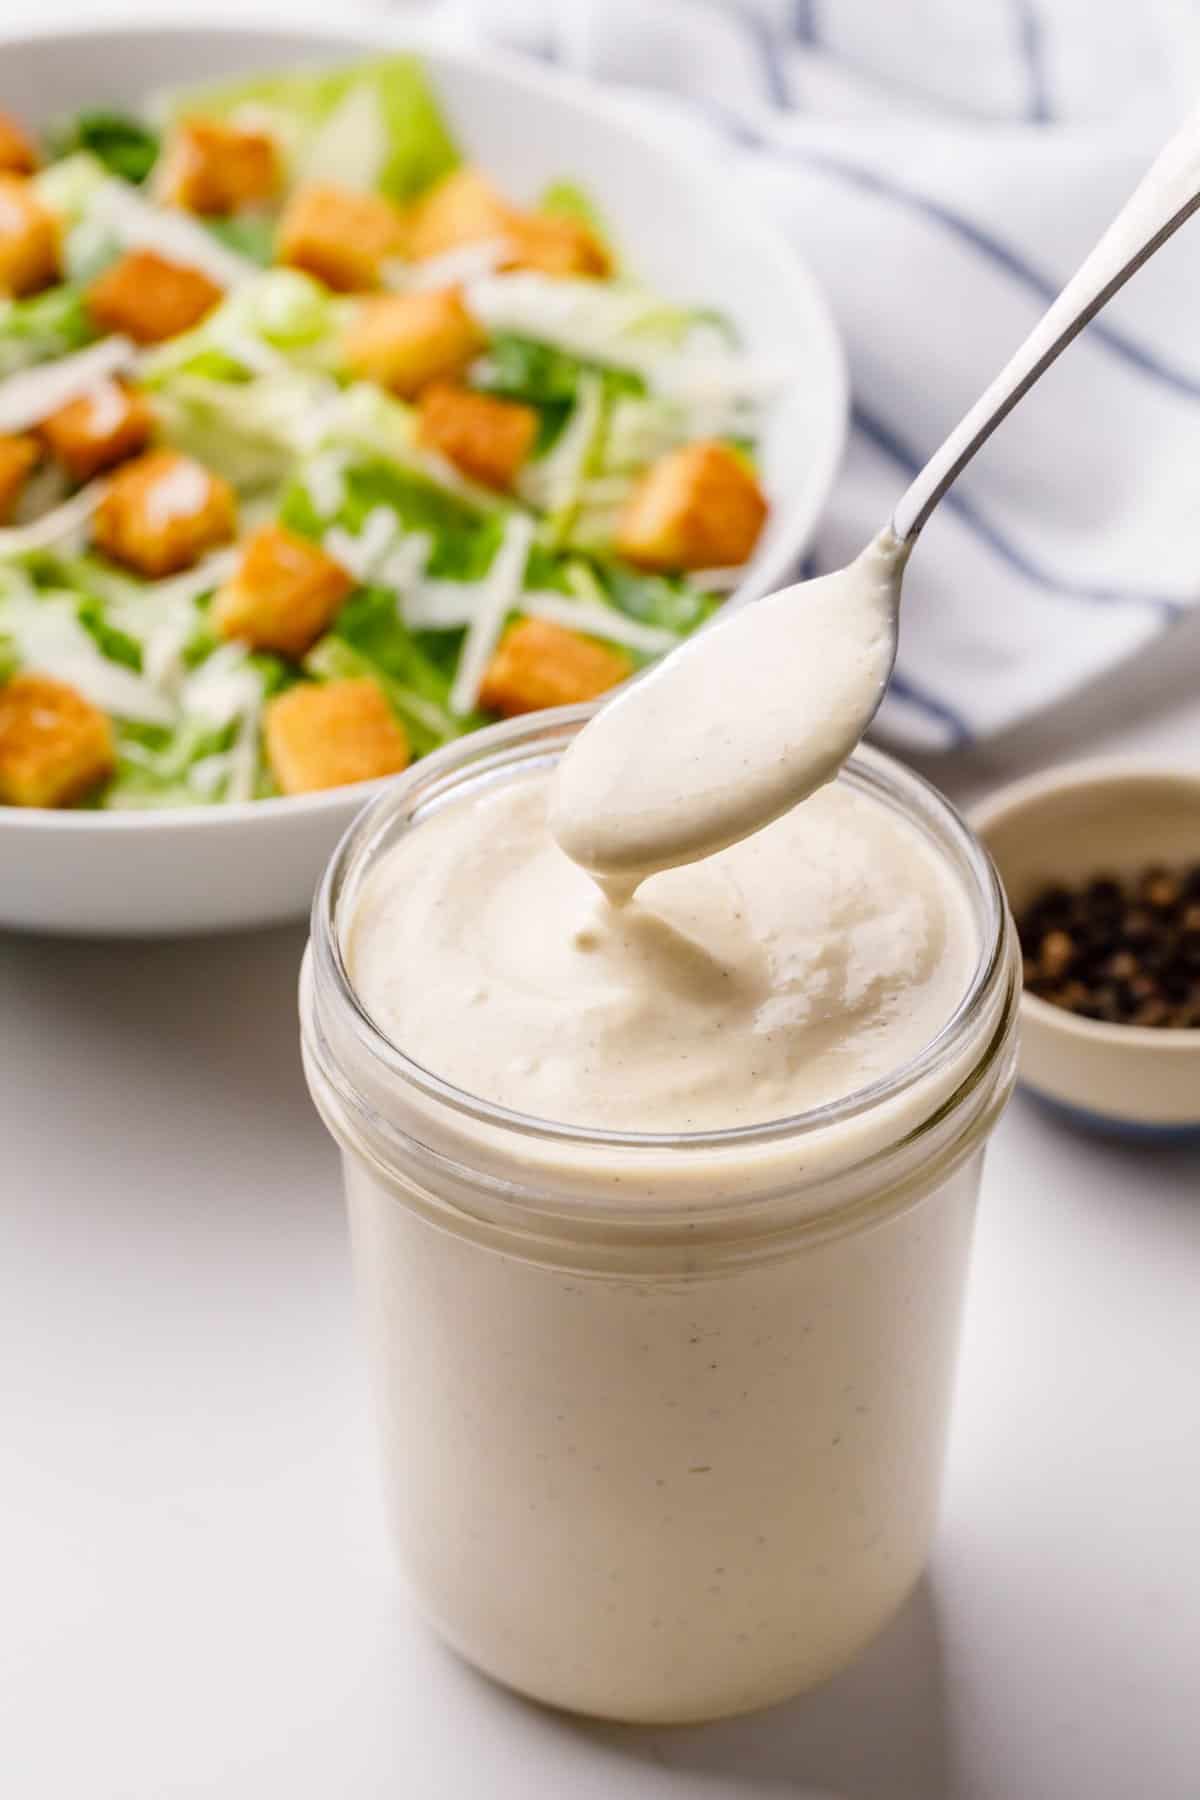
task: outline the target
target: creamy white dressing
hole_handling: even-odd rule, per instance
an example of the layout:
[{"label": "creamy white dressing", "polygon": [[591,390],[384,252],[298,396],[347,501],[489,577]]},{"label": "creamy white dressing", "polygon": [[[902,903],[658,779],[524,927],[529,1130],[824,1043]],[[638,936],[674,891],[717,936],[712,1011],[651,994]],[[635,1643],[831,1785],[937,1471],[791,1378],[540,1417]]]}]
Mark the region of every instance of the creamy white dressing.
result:
[{"label": "creamy white dressing", "polygon": [[886,530],[848,568],[769,597],[718,622],[614,699],[583,729],[558,766],[549,827],[565,852],[600,881],[612,900],[626,899],[654,871],[702,859],[750,835],[794,807],[833,777],[857,744],[883,693],[894,657],[895,612],[907,550]]},{"label": "creamy white dressing", "polygon": [[788,1116],[845,1096],[902,1065],[936,1035],[965,991],[978,948],[961,887],[921,836],[887,808],[843,786],[830,787],[762,832],[702,864],[671,870],[647,881],[633,904],[618,910],[606,904],[587,875],[560,851],[545,828],[550,778],[541,771],[448,803],[396,844],[365,883],[344,943],[350,978],[385,1035],[439,1075],[488,1100],[559,1122],[620,1130],[711,1130]]}]

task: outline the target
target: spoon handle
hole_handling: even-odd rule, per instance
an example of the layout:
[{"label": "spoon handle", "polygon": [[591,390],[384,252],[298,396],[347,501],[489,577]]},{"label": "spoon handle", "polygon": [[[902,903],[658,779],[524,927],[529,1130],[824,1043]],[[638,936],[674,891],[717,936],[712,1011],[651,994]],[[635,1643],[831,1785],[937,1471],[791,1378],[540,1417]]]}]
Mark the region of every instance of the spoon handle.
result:
[{"label": "spoon handle", "polygon": [[1200,206],[1200,112],[1198,108],[1172,137],[1097,244],[993,382],[931,457],[896,505],[891,525],[896,538],[911,546],[942,496],[1010,411],[1080,331],[1139,268]]}]

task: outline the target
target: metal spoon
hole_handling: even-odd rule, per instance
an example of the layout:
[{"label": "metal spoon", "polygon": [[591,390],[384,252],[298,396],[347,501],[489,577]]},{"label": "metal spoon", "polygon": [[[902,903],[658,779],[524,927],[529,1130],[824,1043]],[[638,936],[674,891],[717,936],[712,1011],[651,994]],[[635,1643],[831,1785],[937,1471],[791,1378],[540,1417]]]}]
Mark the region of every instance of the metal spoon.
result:
[{"label": "metal spoon", "polygon": [[890,524],[848,568],[783,590],[723,619],[675,651],[647,675],[618,693],[582,730],[558,766],[549,824],[563,849],[592,873],[613,899],[626,899],[641,879],[656,870],[706,857],[771,822],[831,778],[866,732],[880,703],[896,659],[902,574],[909,552],[941,498],[1001,422],[1085,325],[1200,205],[1200,109],[1172,138],[1084,262],[983,395],[930,458],[895,507]]}]

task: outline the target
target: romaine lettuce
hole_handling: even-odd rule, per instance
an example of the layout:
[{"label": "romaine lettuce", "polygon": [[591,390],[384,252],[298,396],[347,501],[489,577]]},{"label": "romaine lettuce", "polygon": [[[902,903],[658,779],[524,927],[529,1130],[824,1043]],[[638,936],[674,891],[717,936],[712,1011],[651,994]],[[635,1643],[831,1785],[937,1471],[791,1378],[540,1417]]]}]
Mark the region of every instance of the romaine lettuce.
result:
[{"label": "romaine lettuce", "polygon": [[160,144],[158,134],[143,121],[125,113],[110,109],[99,108],[82,111],[70,118],[56,122],[47,133],[48,146],[52,157],[63,158],[79,151],[89,152],[113,175],[137,185],[146,180],[158,156]]},{"label": "romaine lettuce", "polygon": [[225,116],[243,114],[274,130],[287,152],[294,174],[304,179],[338,179],[380,191],[401,202],[412,197],[455,166],[459,155],[418,58],[397,54],[331,70],[299,70],[268,76],[252,76],[172,95],[172,110]]},{"label": "romaine lettuce", "polygon": [[[361,589],[343,609],[333,629],[305,658],[305,671],[319,681],[369,676],[378,682],[407,731],[414,753],[421,756],[484,722],[478,715],[454,717],[448,705],[452,671],[440,666],[402,622],[394,595],[384,590]],[[452,634],[456,648],[462,632]]]},{"label": "romaine lettuce", "polygon": [[95,335],[80,287],[65,282],[30,298],[0,300],[0,379],[41,362],[65,355],[86,345]]}]

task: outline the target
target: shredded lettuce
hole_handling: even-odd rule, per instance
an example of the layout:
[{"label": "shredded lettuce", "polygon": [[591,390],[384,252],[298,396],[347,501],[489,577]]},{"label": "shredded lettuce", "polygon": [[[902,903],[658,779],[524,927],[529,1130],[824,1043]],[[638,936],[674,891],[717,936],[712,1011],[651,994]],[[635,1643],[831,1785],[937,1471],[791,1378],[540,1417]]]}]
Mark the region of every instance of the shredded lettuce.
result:
[{"label": "shredded lettuce", "polygon": [[274,132],[287,154],[294,179],[328,179],[376,189],[399,201],[408,200],[456,166],[459,155],[418,58],[395,54],[332,70],[296,70],[282,74],[248,77],[184,91],[171,96],[171,111],[245,117]]},{"label": "shredded lettuce", "polygon": [[81,150],[41,169],[33,178],[39,199],[69,227],[80,221],[109,179],[109,173],[102,162],[88,150]]},{"label": "shredded lettuce", "polygon": [[272,264],[275,246],[276,222],[270,214],[256,211],[248,211],[225,217],[214,217],[205,221],[207,229],[226,247],[249,261],[267,269]]},{"label": "shredded lettuce", "polygon": [[691,583],[686,578],[646,574],[614,560],[596,565],[599,578],[611,602],[631,617],[648,624],[661,627],[682,636],[693,632],[719,609],[720,597],[705,592]]},{"label": "shredded lettuce", "polygon": [[307,444],[309,426],[315,408],[323,403],[325,390],[320,378],[288,369],[250,381],[215,379],[200,373],[182,373],[158,390],[156,406],[161,433],[165,441],[211,467],[218,468],[241,494],[282,492]]},{"label": "shredded lettuce", "polygon": [[367,588],[355,594],[341,612],[332,632],[320,640],[304,661],[305,671],[315,679],[326,681],[368,675],[377,681],[406,729],[414,752],[421,756],[484,722],[479,715],[455,716],[448,707],[452,676],[429,653],[424,643],[404,625],[394,595],[385,590]]},{"label": "shredded lettuce", "polygon": [[486,356],[472,369],[473,384],[489,391],[534,405],[567,408],[575,401],[582,375],[598,375],[613,393],[643,394],[646,383],[636,371],[609,368],[559,347],[514,333],[501,331],[492,337]]},{"label": "shredded lettuce", "polygon": [[88,344],[95,334],[84,300],[82,288],[65,282],[30,298],[0,300],[0,379],[44,361],[63,356]]},{"label": "shredded lettuce", "polygon": [[346,308],[311,277],[291,269],[274,269],[259,273],[226,296],[198,326],[155,347],[141,359],[140,377],[149,388],[162,389],[181,372],[236,379],[289,368],[324,370],[335,361],[337,337]]},{"label": "shredded lettuce", "polygon": [[318,450],[351,449],[359,460],[392,462],[412,477],[442,492],[478,515],[506,511],[512,504],[510,498],[470,479],[447,459],[421,446],[417,439],[414,410],[370,382],[353,381],[312,418],[310,441]]},{"label": "shredded lettuce", "polygon": [[420,532],[430,539],[429,573],[434,576],[476,580],[487,572],[503,532],[503,515],[481,516],[460,500],[438,489],[422,475],[379,460],[349,465],[342,474],[339,509],[332,519],[316,503],[301,473],[284,495],[280,515],[282,523],[306,536],[323,539],[331,523],[357,538],[369,514],[381,508],[393,513],[404,532]]}]

